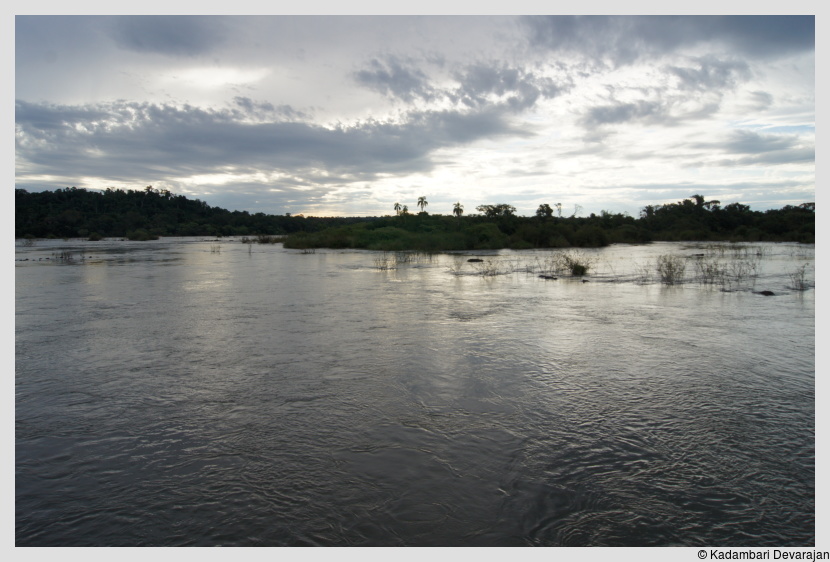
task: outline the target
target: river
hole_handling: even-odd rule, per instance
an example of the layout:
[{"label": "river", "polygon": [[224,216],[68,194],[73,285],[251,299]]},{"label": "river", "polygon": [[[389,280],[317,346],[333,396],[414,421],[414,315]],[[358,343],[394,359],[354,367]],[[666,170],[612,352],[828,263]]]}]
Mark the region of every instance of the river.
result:
[{"label": "river", "polygon": [[[587,277],[570,277],[551,250],[424,255],[325,250],[304,252],[228,239],[166,238],[151,242],[48,240],[15,247],[15,540],[17,546],[397,546],[693,546],[815,546],[815,251],[813,245],[676,243],[614,246],[568,254],[590,264]],[[675,256],[686,269],[682,284],[662,284],[655,266],[664,255]],[[713,265],[720,276],[706,278],[701,264]],[[802,266],[806,290],[794,290]]]}]

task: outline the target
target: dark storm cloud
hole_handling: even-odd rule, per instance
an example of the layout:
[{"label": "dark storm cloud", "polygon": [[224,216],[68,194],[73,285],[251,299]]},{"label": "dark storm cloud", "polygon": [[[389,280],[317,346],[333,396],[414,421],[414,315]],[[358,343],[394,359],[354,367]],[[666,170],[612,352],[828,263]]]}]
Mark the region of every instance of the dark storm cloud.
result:
[{"label": "dark storm cloud", "polygon": [[717,113],[720,107],[720,97],[718,96],[713,100],[703,99],[691,104],[684,100],[669,97],[665,100],[625,102],[614,101],[610,103],[592,107],[585,111],[578,123],[586,129],[586,140],[591,139],[595,142],[600,142],[608,136],[609,131],[602,128],[617,125],[634,124],[671,127],[687,121],[693,121],[707,118]]},{"label": "dark storm cloud", "polygon": [[541,98],[553,98],[567,89],[569,85],[559,86],[550,78],[537,75],[520,67],[510,67],[499,63],[489,64],[477,63],[455,73],[454,77],[461,85],[451,96],[468,106],[475,107],[488,103],[489,96],[494,95],[504,99],[508,107],[515,111],[520,111],[530,108]]},{"label": "dark storm cloud", "polygon": [[[310,191],[305,185],[301,188],[292,185],[288,182],[280,181],[275,185],[259,183],[239,182],[233,184],[230,190],[226,187],[215,189],[205,188],[206,193],[199,197],[213,206],[228,209],[245,209],[254,212],[263,212],[269,214],[283,214],[287,212],[297,212],[297,208],[313,209],[320,205],[324,197],[329,196],[334,189],[318,188]],[[173,192],[180,193],[180,188],[174,184],[168,187]]]},{"label": "dark storm cloud", "polygon": [[239,108],[233,115],[238,119],[242,119],[248,117],[253,117],[259,121],[272,120],[304,120],[309,118],[310,116],[304,112],[295,109],[288,105],[284,105],[275,106],[268,102],[261,102],[252,100],[246,97],[238,96],[233,99],[233,103]]},{"label": "dark storm cloud", "polygon": [[733,159],[725,159],[715,162],[718,166],[728,167],[761,165],[766,166],[815,162],[815,152],[814,148],[804,147],[786,150],[770,152]]},{"label": "dark storm cloud", "polygon": [[468,144],[480,139],[509,134],[524,134],[509,125],[499,110],[465,113],[446,111],[411,112],[401,123],[367,121],[355,125],[330,128],[300,121],[257,121],[265,111],[285,117],[293,114],[292,108],[274,108],[267,104],[258,104],[246,98],[237,98],[235,106],[224,110],[207,110],[193,107],[121,102],[88,106],[62,106],[16,102],[17,159],[21,165],[38,165],[39,173],[67,177],[140,178],[160,175],[179,176],[225,172],[230,167],[238,171],[278,171],[302,177],[302,183],[344,183],[368,180],[385,173],[425,172],[433,168],[432,153],[439,148]]},{"label": "dark storm cloud", "polygon": [[209,53],[224,42],[226,34],[224,19],[208,16],[179,16],[143,15],[141,16],[119,16],[114,20],[111,32],[111,36],[118,46],[124,49],[140,52],[146,52],[174,56],[194,56]]},{"label": "dark storm cloud", "polygon": [[[64,127],[84,123],[96,123],[112,118],[114,112],[112,108],[89,106],[62,106],[60,111],[50,110],[48,106],[34,104],[18,101],[16,105],[15,118],[16,124],[19,129],[42,139],[64,135]],[[123,111],[114,110],[124,116]]]},{"label": "dark storm cloud", "polygon": [[723,41],[749,56],[760,57],[774,57],[800,51],[810,51],[815,49],[815,17],[811,15],[802,16],[790,15],[778,15],[774,16],[718,16],[713,23],[711,17],[703,16],[698,17],[701,27],[712,26],[711,37]]},{"label": "dark storm cloud", "polygon": [[617,103],[594,107],[589,110],[580,122],[589,129],[602,125],[626,123],[632,121],[652,121],[661,120],[666,117],[666,108],[661,102],[639,101],[630,103]]},{"label": "dark storm cloud", "polygon": [[770,107],[773,103],[774,99],[773,95],[767,92],[759,91],[754,91],[749,93],[752,100],[752,105],[751,109],[757,111],[761,111],[766,109]]},{"label": "dark storm cloud", "polygon": [[433,89],[429,86],[427,77],[424,72],[409,63],[402,62],[397,57],[388,57],[384,62],[374,58],[369,64],[369,68],[355,72],[354,77],[358,83],[383,94],[398,98],[409,103],[416,99],[429,100],[433,99]]},{"label": "dark storm cloud", "polygon": [[760,134],[752,131],[742,130],[731,131],[728,138],[724,143],[720,145],[725,151],[733,153],[760,153],[792,149],[798,145],[798,139],[794,136]]},{"label": "dark storm cloud", "polygon": [[[708,56],[695,59],[691,65],[669,65],[662,67],[663,72],[675,80],[673,86],[656,86],[636,92],[645,98],[637,101],[617,101],[616,96],[632,92],[612,85],[607,85],[609,102],[588,108],[578,122],[589,131],[600,126],[634,123],[653,125],[674,126],[684,121],[706,118],[718,112],[725,93],[733,90],[741,83],[751,78],[749,67],[744,61],[722,60]],[[760,102],[769,98],[760,93],[754,98]]]},{"label": "dark storm cloud", "polygon": [[815,162],[815,147],[810,143],[806,144],[795,135],[763,134],[752,131],[738,130],[730,132],[726,139],[720,142],[691,144],[692,148],[710,151],[719,151],[727,154],[740,156],[732,158],[726,158],[714,161],[716,165],[726,166],[774,165]]},{"label": "dark storm cloud", "polygon": [[517,136],[531,136],[532,134],[523,129],[515,127],[508,122],[502,107],[497,106],[478,112],[436,111],[429,111],[410,114],[411,120],[406,126],[394,132],[396,136],[401,134],[412,135],[417,139],[417,144],[422,144],[425,151],[450,146],[468,144],[478,140],[508,135]]},{"label": "dark storm cloud", "polygon": [[354,73],[355,80],[360,84],[383,94],[409,103],[415,100],[432,101],[439,99],[446,99],[470,109],[480,110],[489,107],[499,107],[504,111],[520,112],[530,108],[540,99],[555,97],[570,88],[572,84],[558,85],[551,78],[538,75],[521,67],[513,67],[497,62],[466,65],[452,72],[451,76],[459,85],[455,87],[437,87],[431,83],[429,77],[410,60],[405,63],[394,57],[389,57],[382,62],[374,58],[367,68]]},{"label": "dark storm cloud", "polygon": [[658,56],[705,42],[718,43],[730,51],[754,58],[773,57],[815,49],[815,16],[532,16],[523,18],[532,45],[553,50],[577,53],[599,59],[607,59],[617,64],[629,64],[641,58]]},{"label": "dark storm cloud", "polygon": [[665,70],[679,79],[679,89],[690,90],[708,90],[713,89],[718,90],[732,88],[741,81],[749,79],[751,75],[748,64],[742,61],[729,61],[719,60],[713,57],[705,57],[698,59],[698,65],[693,67],[667,66]]}]

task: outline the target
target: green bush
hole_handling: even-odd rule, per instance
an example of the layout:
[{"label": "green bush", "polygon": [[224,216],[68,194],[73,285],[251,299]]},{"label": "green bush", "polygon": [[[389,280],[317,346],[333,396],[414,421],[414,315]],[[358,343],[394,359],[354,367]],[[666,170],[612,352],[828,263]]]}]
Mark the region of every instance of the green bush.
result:
[{"label": "green bush", "polygon": [[254,241],[259,244],[275,244],[284,240],[284,237],[278,236],[259,234],[261,235],[257,235]]},{"label": "green bush", "polygon": [[510,238],[509,248],[516,250],[522,250],[531,249],[535,247],[532,243],[513,234]]},{"label": "green bush", "polygon": [[571,246],[567,238],[560,234],[556,234],[548,239],[546,246],[550,248],[566,248]]},{"label": "green bush", "polygon": [[684,276],[686,263],[683,257],[665,254],[658,257],[657,262],[657,271],[663,284],[669,285],[682,284]]},{"label": "green bush", "polygon": [[586,247],[600,247],[607,246],[609,243],[608,237],[605,231],[597,226],[587,225],[581,227],[575,232],[573,241],[575,246]]},{"label": "green bush", "polygon": [[650,242],[652,238],[650,232],[632,225],[624,225],[612,231],[610,237],[613,242],[620,243],[638,244]]},{"label": "green bush", "polygon": [[126,234],[126,239],[134,241],[142,241],[157,240],[159,237],[143,229],[138,229],[133,231],[128,231]]},{"label": "green bush", "polygon": [[507,245],[508,237],[502,232],[495,223],[485,223],[483,224],[477,224],[467,230],[467,237],[470,242],[471,249],[496,249],[503,248]]},{"label": "green bush", "polygon": [[565,269],[567,269],[574,276],[583,276],[587,274],[593,264],[592,260],[578,251],[569,251],[561,254],[561,259]]}]

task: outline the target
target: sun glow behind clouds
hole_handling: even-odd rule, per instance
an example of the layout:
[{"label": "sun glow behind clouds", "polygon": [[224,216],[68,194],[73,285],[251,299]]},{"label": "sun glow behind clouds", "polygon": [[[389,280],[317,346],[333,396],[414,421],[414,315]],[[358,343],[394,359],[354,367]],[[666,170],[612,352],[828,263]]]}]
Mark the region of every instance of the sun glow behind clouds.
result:
[{"label": "sun glow behind clouds", "polygon": [[277,172],[268,173],[259,171],[248,173],[229,171],[207,174],[198,174],[185,177],[175,178],[175,181],[180,182],[184,185],[195,187],[202,185],[218,186],[249,183],[264,184],[275,183],[280,181],[286,179],[286,176]]},{"label": "sun glow behind clouds", "polygon": [[161,75],[160,80],[162,86],[179,85],[207,89],[214,89],[229,86],[250,85],[261,81],[267,77],[271,71],[265,68],[253,69],[210,67],[187,68],[171,74]]}]

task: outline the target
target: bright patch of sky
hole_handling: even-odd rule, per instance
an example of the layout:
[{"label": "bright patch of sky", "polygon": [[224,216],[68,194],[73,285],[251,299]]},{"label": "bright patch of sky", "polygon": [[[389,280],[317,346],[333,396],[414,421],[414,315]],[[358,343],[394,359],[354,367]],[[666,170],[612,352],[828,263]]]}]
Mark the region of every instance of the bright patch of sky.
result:
[{"label": "bright patch of sky", "polygon": [[815,200],[815,17],[803,16],[19,16],[15,17],[16,187],[34,191],[67,187],[140,189],[149,184],[233,210],[329,216],[393,214],[396,201],[414,211],[418,197],[427,196],[427,212],[449,214],[458,200],[468,214],[481,204],[508,203],[530,216],[541,203],[563,204],[563,211],[638,213],[644,205],[673,202],[698,193],[726,204],[737,201],[759,210]]}]

